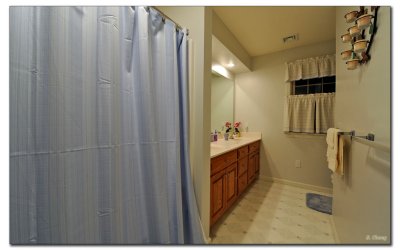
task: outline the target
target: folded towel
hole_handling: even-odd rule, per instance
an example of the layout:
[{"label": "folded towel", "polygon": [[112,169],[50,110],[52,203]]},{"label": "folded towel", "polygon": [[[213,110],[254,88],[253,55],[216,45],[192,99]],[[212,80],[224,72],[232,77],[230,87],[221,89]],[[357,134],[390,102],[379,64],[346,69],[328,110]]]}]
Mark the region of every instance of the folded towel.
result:
[{"label": "folded towel", "polygon": [[338,132],[340,132],[340,130],[335,128],[329,128],[327,132],[327,134],[326,141],[328,146],[327,149],[327,154],[328,168],[332,170],[335,173],[338,165]]}]

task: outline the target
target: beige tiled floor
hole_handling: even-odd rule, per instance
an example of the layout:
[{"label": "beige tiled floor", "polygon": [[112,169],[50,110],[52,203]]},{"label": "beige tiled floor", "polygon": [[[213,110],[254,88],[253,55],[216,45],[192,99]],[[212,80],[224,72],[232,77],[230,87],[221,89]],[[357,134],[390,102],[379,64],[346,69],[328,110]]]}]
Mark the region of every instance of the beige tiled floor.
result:
[{"label": "beige tiled floor", "polygon": [[273,183],[259,178],[239,199],[221,220],[216,223],[211,230],[212,238],[211,244],[335,244],[330,215],[318,212],[308,208],[305,203],[306,195],[307,192],[319,193],[310,190],[278,183]]}]

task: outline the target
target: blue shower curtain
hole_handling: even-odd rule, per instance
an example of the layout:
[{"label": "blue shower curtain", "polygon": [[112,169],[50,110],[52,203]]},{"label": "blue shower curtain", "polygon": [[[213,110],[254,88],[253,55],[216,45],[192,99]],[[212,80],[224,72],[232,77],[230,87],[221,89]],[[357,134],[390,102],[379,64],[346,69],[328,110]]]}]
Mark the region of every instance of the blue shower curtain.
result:
[{"label": "blue shower curtain", "polygon": [[10,240],[12,244],[193,244],[204,243],[190,172],[188,149],[187,39],[186,34],[152,8],[137,7],[10,7]]}]

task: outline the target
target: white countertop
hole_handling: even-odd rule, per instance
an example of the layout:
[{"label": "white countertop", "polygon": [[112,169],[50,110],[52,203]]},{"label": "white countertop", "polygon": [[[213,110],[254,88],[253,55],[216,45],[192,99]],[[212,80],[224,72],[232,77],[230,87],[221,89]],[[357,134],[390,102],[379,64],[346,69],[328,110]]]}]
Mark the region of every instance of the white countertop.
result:
[{"label": "white countertop", "polygon": [[215,142],[210,142],[210,158],[214,158],[215,157],[223,154],[230,151],[241,147],[259,140],[261,140],[261,132],[241,132],[241,137],[234,139],[230,139],[226,141],[222,138]]}]

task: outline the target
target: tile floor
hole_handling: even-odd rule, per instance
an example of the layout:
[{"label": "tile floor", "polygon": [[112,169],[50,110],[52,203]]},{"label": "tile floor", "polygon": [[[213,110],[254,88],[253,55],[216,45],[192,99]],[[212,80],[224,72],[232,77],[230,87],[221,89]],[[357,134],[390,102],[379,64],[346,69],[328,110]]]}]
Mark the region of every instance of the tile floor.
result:
[{"label": "tile floor", "polygon": [[318,212],[308,208],[305,203],[306,192],[322,193],[288,185],[270,182],[262,179],[256,180],[230,209],[225,216],[216,223],[211,230],[212,244],[335,244],[333,229],[331,223],[330,215]]}]

